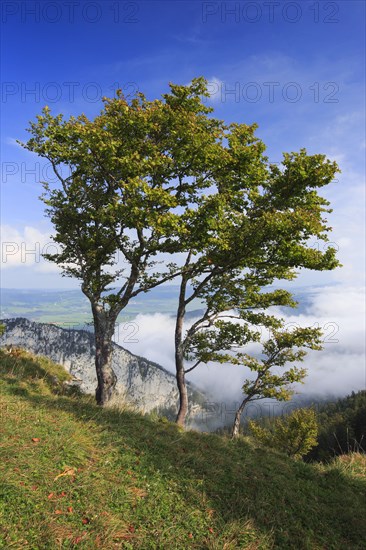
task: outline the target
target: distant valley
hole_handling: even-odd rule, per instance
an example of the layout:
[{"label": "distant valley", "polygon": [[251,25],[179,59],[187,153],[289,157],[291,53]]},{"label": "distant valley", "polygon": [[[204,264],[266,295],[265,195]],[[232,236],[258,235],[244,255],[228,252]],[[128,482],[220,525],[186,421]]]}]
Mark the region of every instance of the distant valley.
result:
[{"label": "distant valley", "polygon": [[[8,289],[0,289],[0,318],[22,317],[39,322],[56,324],[65,328],[79,328],[88,329],[88,324],[92,322],[92,317],[89,302],[80,290],[62,290]],[[160,313],[174,316],[176,310],[178,289],[178,285],[166,285],[165,287],[157,288],[146,294],[142,293],[132,300],[119,317],[119,322],[125,322],[133,319],[139,314],[147,314]],[[302,314],[309,305],[313,292],[312,288],[294,288],[295,299],[299,300],[299,306],[291,314]],[[201,311],[199,301],[193,301],[188,310],[188,317],[193,316]]]},{"label": "distant valley", "polygon": [[[23,317],[38,322],[56,324],[65,328],[88,328],[88,323],[92,323],[92,318],[89,301],[80,290],[40,290],[0,289],[1,318]],[[121,314],[119,318],[121,322],[132,320],[137,314],[162,313],[170,315],[175,314],[178,288],[175,284],[154,289],[147,294],[143,293],[133,299]],[[195,302],[189,310],[199,309],[199,302]]]}]

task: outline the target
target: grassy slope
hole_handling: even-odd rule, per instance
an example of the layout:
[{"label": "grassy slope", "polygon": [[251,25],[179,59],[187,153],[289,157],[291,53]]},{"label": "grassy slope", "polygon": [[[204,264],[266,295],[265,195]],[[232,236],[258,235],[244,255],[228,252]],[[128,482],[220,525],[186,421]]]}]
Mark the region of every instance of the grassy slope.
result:
[{"label": "grassy slope", "polygon": [[47,360],[33,357],[25,352],[13,356],[0,351],[1,390],[0,525],[0,547],[41,549],[74,548],[204,549],[267,548],[300,549],[365,548],[364,519],[366,515],[366,498],[365,456],[349,455],[328,466],[310,465],[295,461],[257,446],[249,438],[234,442],[216,435],[181,431],[176,426],[128,411],[104,410],[96,407],[90,398],[68,395],[55,380],[68,378],[63,369]]}]

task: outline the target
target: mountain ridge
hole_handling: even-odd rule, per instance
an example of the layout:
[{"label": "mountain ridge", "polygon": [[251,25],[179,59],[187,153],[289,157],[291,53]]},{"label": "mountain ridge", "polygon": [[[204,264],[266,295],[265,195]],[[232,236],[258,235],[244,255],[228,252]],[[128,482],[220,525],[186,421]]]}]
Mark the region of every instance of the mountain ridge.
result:
[{"label": "mountain ridge", "polygon": [[[94,360],[95,346],[93,332],[85,330],[77,330],[69,328],[63,328],[53,324],[35,322],[25,318],[11,318],[0,321],[5,325],[5,331],[0,340],[0,345],[4,346],[9,345],[20,347],[37,355],[42,355],[62,365],[77,381],[83,393],[94,394],[97,383]],[[135,406],[142,412],[149,412],[156,410],[172,418],[177,410],[178,394],[175,376],[162,366],[141,356],[135,355],[113,341],[112,367],[117,377],[117,383],[111,403],[118,405],[126,401],[130,404]],[[187,383],[191,401],[190,413],[191,417],[196,416],[201,410],[201,405],[209,398],[191,383]]]}]

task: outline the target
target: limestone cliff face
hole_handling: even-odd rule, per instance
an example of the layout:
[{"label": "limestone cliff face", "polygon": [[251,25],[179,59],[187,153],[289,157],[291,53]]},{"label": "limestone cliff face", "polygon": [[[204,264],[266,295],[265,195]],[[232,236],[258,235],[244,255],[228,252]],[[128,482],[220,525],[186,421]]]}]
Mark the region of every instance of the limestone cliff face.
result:
[{"label": "limestone cliff face", "polygon": [[[24,318],[15,318],[1,321],[7,326],[5,332],[0,339],[0,345],[11,345],[23,348],[35,354],[43,355],[60,364],[77,380],[81,390],[86,393],[94,394],[97,383],[95,371],[94,357],[95,349],[93,333],[83,330],[66,330],[54,325],[34,322]],[[161,412],[169,412],[173,415],[177,410],[178,393],[175,376],[157,364],[135,355],[114,343],[113,345],[112,366],[117,378],[117,383],[113,400],[116,403],[128,402],[144,412],[149,412],[155,409]],[[203,393],[188,383],[191,403],[191,417],[197,416],[201,409],[200,404],[207,400]]]}]

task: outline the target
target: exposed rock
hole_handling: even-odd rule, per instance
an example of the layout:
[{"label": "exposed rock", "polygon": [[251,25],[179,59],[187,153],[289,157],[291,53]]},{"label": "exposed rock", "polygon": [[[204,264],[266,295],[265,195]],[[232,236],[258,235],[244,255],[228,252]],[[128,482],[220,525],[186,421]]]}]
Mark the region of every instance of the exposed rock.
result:
[{"label": "exposed rock", "polygon": [[[0,339],[0,345],[5,346],[13,345],[39,355],[43,355],[60,364],[69,372],[78,383],[82,392],[94,394],[97,383],[94,360],[95,346],[93,333],[85,330],[78,330],[64,329],[52,324],[37,323],[24,318],[14,318],[1,321],[6,327],[5,333]],[[112,367],[117,377],[117,382],[113,402],[117,404],[127,402],[135,406],[143,412],[157,411],[172,415],[177,411],[178,394],[175,376],[161,366],[146,359],[135,355],[113,342]],[[188,384],[191,404],[190,409],[191,419],[202,411],[201,406],[207,400],[206,396],[192,385]]]}]

